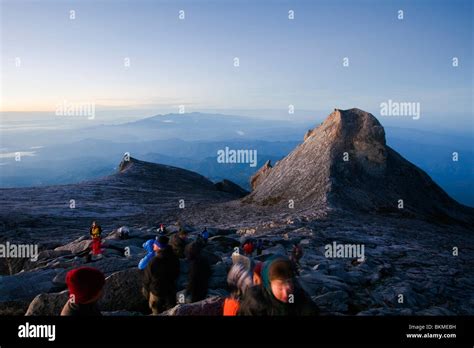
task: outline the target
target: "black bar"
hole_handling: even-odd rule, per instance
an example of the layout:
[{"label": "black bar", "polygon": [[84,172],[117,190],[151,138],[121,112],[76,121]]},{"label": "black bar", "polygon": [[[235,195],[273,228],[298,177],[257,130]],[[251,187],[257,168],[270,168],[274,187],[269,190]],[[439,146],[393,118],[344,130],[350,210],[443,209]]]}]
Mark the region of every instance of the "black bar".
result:
[{"label": "black bar", "polygon": [[[85,318],[63,317],[0,317],[0,344],[2,348],[12,345],[45,344],[67,344],[94,345],[124,344],[135,346],[142,344],[187,344],[191,345],[202,344],[211,344],[226,345],[251,343],[261,345],[277,343],[292,346],[303,343],[324,344],[375,344],[444,345],[463,345],[471,347],[474,341],[473,316],[439,317],[422,317],[396,316],[374,317],[334,316],[283,318],[273,317],[177,317],[145,316],[143,317],[91,317]],[[55,325],[55,339],[52,343],[46,338],[18,338],[19,326],[27,323],[37,325]],[[456,334],[456,338],[407,338],[407,334],[441,333]],[[455,329],[434,329],[436,325],[455,325]],[[420,325],[425,328],[421,330],[409,329],[409,325]],[[426,329],[426,325],[433,325],[431,330]]]}]

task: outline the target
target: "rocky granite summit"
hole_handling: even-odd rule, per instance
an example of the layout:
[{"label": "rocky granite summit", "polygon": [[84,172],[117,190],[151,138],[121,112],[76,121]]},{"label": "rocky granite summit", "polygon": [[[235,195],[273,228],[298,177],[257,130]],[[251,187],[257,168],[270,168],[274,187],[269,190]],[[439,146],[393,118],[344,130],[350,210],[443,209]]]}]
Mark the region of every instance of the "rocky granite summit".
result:
[{"label": "rocky granite summit", "polygon": [[408,161],[386,144],[384,128],[373,115],[359,109],[341,110],[335,109],[322,124],[307,132],[302,143],[272,168],[267,162],[252,179],[253,192],[242,201],[262,205],[271,205],[287,206],[290,200],[294,202],[295,210],[311,208],[324,210],[330,208],[371,212],[397,212],[407,216],[421,216],[435,220],[457,221],[466,224],[474,224],[474,209],[461,205],[453,199],[428,176],[424,171]]}]

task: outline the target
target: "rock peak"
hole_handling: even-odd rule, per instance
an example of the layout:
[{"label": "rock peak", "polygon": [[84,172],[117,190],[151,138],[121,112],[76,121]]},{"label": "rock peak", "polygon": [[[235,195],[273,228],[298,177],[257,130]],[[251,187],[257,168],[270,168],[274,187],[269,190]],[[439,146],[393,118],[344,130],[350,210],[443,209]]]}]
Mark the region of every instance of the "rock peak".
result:
[{"label": "rock peak", "polygon": [[[256,203],[260,205],[287,206],[289,201],[294,202],[295,208],[324,210],[335,208],[371,211],[388,211],[407,214],[418,214],[432,217],[437,216],[454,217],[459,220],[473,221],[472,210],[459,204],[451,198],[422,170],[406,160],[395,151],[386,145],[385,132],[381,124],[372,114],[356,108],[345,110],[336,109],[318,126],[306,133],[303,143],[296,147],[292,152],[273,167],[263,166],[252,178],[252,193],[243,200],[244,203]],[[404,205],[403,211],[398,208],[401,199]]]},{"label": "rock peak", "polygon": [[118,168],[118,172],[121,173],[125,171],[129,168],[134,164],[137,164],[142,162],[132,157],[128,154],[124,154]]}]

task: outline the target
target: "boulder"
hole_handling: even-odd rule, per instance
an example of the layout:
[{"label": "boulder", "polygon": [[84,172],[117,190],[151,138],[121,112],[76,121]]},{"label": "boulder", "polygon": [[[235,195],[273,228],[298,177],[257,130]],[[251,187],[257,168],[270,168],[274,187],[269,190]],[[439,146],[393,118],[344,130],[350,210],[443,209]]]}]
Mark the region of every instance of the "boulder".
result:
[{"label": "boulder", "polygon": [[205,250],[216,251],[220,251],[228,253],[232,253],[234,248],[240,246],[240,242],[237,240],[229,237],[223,236],[214,236],[209,238],[209,240],[208,244],[205,248]]},{"label": "boulder", "polygon": [[73,253],[69,250],[44,250],[40,252],[38,256],[38,261],[48,260],[51,259],[55,259],[64,256],[70,255]]},{"label": "boulder", "polygon": [[9,276],[0,276],[0,283],[1,295],[0,302],[15,301],[24,300],[31,301],[37,294],[49,292],[55,288],[52,280],[60,271],[56,269],[45,269],[41,270],[24,272]]},{"label": "boulder", "polygon": [[146,252],[141,245],[139,248],[138,246],[130,245],[127,250],[128,250],[128,255],[131,257],[137,257],[141,258],[145,256]]},{"label": "boulder", "polygon": [[141,292],[143,280],[143,272],[137,268],[133,268],[117,272],[107,277],[103,292],[103,296],[99,302],[99,308],[103,311],[120,311],[143,312],[143,313],[148,312],[148,305],[147,301]]},{"label": "boulder", "polygon": [[347,291],[338,290],[337,291],[333,291],[317,296],[312,297],[313,301],[320,307],[321,311],[328,312],[347,312],[349,308],[348,301],[349,303],[349,297]]},{"label": "boulder", "polygon": [[288,254],[284,246],[280,244],[275,245],[277,246],[270,247],[263,250],[262,253],[264,255],[277,255],[288,256]]},{"label": "boulder", "polygon": [[[372,299],[376,305],[389,305],[393,307],[404,308],[408,308],[415,309],[418,307],[423,307],[428,304],[425,298],[420,294],[414,291],[412,287],[408,284],[402,284],[404,285],[396,284],[385,284],[377,288],[371,292]],[[403,301],[401,304],[398,300],[402,298],[398,296],[403,294]]]},{"label": "boulder", "polygon": [[123,250],[127,247],[135,246],[134,247],[142,248],[143,244],[145,240],[137,238],[132,238],[123,240],[115,239],[104,239],[102,242],[102,248],[106,248],[115,249],[121,251],[125,251]]},{"label": "boulder", "polygon": [[228,267],[226,263],[222,262],[218,262],[218,263],[212,266],[211,267],[212,273],[211,277],[209,281],[209,288],[211,289],[215,289],[226,288],[227,286],[227,279]]},{"label": "boulder", "polygon": [[69,295],[68,289],[58,293],[46,293],[40,294],[33,299],[28,308],[25,315],[28,316],[60,316],[61,311],[68,299]]},{"label": "boulder", "polygon": [[198,302],[187,304],[180,304],[158,315],[162,316],[223,316],[223,308],[224,298],[217,296],[213,296]]},{"label": "boulder", "polygon": [[3,316],[23,316],[26,311],[29,305],[30,301],[28,300],[20,300],[16,301],[12,301],[0,302],[0,315]]},{"label": "boulder", "polygon": [[119,271],[134,268],[138,270],[137,266],[140,258],[132,256],[130,257],[104,257],[101,259],[92,262],[84,263],[81,258],[79,264],[75,263],[74,266],[59,270],[57,274],[53,279],[53,280],[56,285],[60,285],[65,284],[65,277],[68,272],[73,269],[82,266],[86,266],[96,268],[103,272],[107,276]]},{"label": "boulder", "polygon": [[54,251],[68,251],[74,254],[80,253],[90,249],[92,241],[91,239],[84,236],[81,236],[81,237],[65,245],[55,248]]},{"label": "boulder", "polygon": [[297,278],[304,290],[310,295],[319,295],[326,292],[340,290],[348,292],[349,288],[340,278],[333,276],[323,274],[317,271],[313,271],[303,275]]},{"label": "boulder", "polygon": [[103,237],[103,241],[108,240],[121,240],[120,234],[121,236],[121,234],[118,229],[116,230],[114,230],[108,234],[104,239]]}]

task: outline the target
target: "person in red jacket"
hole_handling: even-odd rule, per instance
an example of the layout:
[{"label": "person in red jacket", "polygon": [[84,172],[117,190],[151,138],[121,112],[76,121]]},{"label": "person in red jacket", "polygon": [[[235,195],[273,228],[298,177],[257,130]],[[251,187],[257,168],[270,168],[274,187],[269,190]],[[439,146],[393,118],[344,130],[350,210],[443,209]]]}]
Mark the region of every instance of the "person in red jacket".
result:
[{"label": "person in red jacket", "polygon": [[253,243],[254,242],[248,241],[244,243],[243,248],[244,254],[247,256],[251,256],[254,250],[254,247]]}]

